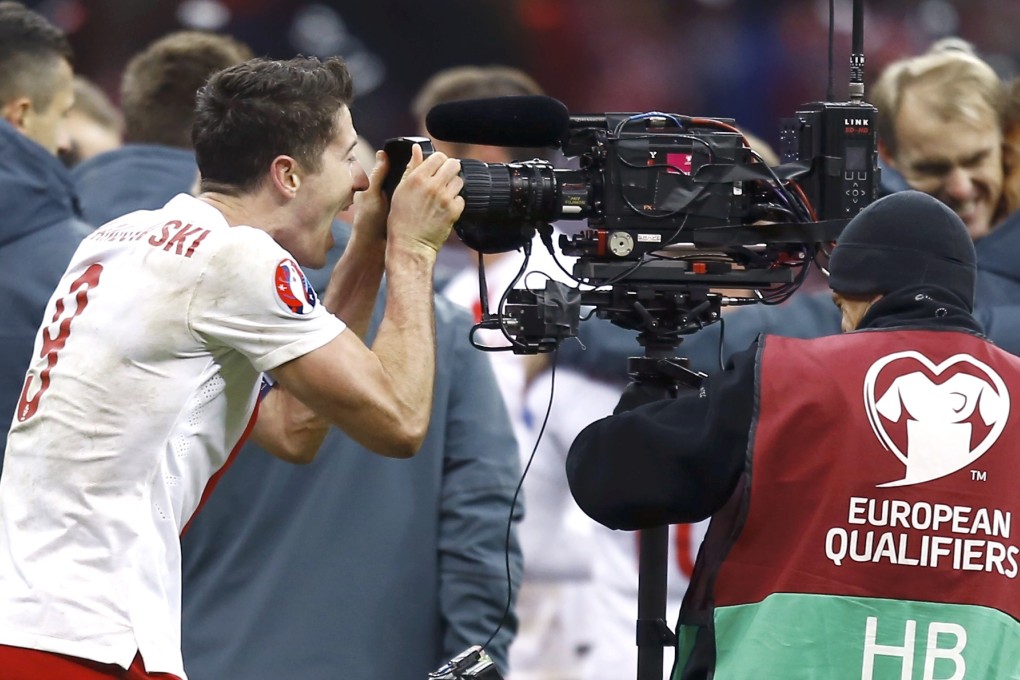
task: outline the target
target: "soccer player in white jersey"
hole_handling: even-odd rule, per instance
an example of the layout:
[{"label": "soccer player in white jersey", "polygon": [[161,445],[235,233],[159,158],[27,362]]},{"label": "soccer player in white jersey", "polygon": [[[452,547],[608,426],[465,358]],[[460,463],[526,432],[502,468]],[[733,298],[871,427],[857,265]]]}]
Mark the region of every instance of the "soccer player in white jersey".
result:
[{"label": "soccer player in white jersey", "polygon": [[[357,137],[348,107],[352,94],[350,75],[341,60],[298,59],[287,61],[253,60],[216,74],[199,94],[193,135],[203,189],[197,198],[180,194],[160,210],[134,212],[104,225],[82,243],[47,307],[8,441],[0,485],[0,668],[5,679],[186,678],[180,655],[180,534],[246,434],[283,459],[302,463],[312,459],[330,424],[384,456],[407,457],[416,453],[429,422],[434,372],[432,269],[438,251],[463,208],[458,161],[415,151],[390,206],[379,188],[387,165],[381,155],[369,181],[353,152]],[[322,300],[318,300],[299,267],[322,266],[331,243],[330,223],[359,193],[359,207],[352,237]],[[384,271],[388,280],[386,313],[371,349],[361,342]]]}]

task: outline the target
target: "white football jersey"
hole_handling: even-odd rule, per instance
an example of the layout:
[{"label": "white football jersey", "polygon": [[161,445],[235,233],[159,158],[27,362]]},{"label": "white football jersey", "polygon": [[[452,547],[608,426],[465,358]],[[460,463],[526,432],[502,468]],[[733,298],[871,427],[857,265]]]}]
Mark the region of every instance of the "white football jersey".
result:
[{"label": "white football jersey", "polygon": [[327,344],[346,326],[322,307],[292,256],[261,229],[228,225],[221,213],[203,201],[181,194],[160,210],[135,212],[102,226],[82,242],[49,303],[8,440],[0,486],[0,643],[52,652],[128,667],[138,651],[148,672],[168,672],[185,679],[180,650],[180,533],[200,504],[211,478],[228,460],[254,422],[262,373]]}]

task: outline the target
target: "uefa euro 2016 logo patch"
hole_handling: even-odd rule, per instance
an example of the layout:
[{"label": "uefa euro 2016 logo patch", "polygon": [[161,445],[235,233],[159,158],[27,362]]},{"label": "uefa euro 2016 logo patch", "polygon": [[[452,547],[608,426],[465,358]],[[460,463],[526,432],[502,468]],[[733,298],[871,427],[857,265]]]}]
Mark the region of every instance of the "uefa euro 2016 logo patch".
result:
[{"label": "uefa euro 2016 logo patch", "polygon": [[317,305],[317,296],[300,267],[292,259],[284,259],[277,266],[275,274],[275,287],[277,298],[286,309],[294,314],[303,315],[310,313]]}]

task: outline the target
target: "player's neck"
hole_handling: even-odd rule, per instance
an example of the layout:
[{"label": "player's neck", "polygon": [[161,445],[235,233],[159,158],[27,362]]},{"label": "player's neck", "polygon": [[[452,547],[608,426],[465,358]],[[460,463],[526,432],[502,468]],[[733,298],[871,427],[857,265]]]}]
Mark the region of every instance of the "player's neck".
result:
[{"label": "player's neck", "polygon": [[230,226],[244,225],[261,229],[271,234],[277,229],[278,223],[283,217],[280,213],[282,207],[275,204],[270,200],[258,194],[251,194],[235,195],[212,191],[206,191],[199,194],[197,198],[217,209]]}]

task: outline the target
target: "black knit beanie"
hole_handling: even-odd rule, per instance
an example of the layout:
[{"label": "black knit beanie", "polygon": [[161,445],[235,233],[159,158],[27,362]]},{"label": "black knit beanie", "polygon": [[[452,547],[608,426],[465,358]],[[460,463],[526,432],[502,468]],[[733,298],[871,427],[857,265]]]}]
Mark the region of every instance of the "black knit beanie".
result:
[{"label": "black knit beanie", "polygon": [[954,293],[972,309],[973,305],[976,270],[976,259],[974,246],[963,222],[950,208],[930,195],[907,189],[882,198],[868,206],[849,222],[840,235],[829,262],[829,286],[834,291],[845,294],[888,294],[899,289],[921,285],[936,285]]}]

